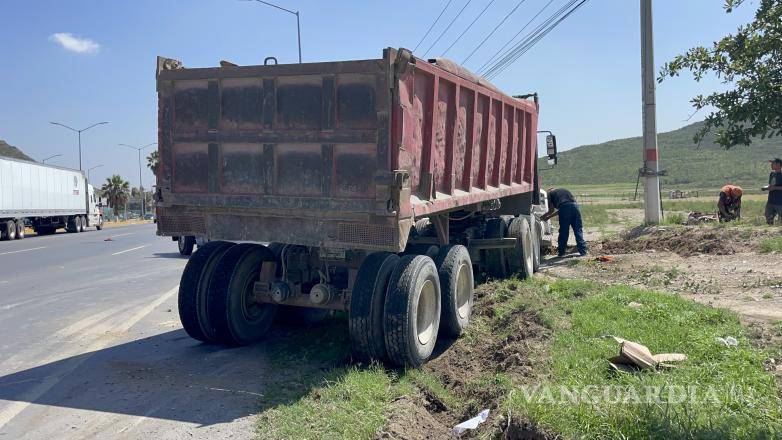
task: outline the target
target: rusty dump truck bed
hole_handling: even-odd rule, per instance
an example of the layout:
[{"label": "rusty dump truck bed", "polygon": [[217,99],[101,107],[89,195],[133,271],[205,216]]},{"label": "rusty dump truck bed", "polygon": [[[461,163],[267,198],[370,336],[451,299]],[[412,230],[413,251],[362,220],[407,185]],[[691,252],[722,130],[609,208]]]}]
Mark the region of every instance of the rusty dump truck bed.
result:
[{"label": "rusty dump truck bed", "polygon": [[411,56],[408,50],[385,49],[381,59],[301,64],[207,68],[182,68],[178,61],[159,57],[157,73],[159,108],[158,233],[172,236],[195,235],[221,240],[272,241],[310,246],[402,251],[414,219],[459,209],[485,201],[532,193],[535,176],[537,109],[533,102],[509,97],[448,62],[431,63]]}]

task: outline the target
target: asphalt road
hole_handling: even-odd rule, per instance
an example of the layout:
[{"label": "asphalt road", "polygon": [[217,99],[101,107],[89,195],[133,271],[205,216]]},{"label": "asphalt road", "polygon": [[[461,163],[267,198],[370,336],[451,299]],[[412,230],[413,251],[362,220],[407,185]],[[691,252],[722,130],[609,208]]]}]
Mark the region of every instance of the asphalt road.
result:
[{"label": "asphalt road", "polygon": [[154,225],[146,224],[73,234],[64,233],[0,243],[0,439],[99,438],[250,438],[267,377],[263,374],[269,364],[263,345],[234,349],[205,345],[189,338],[181,328],[176,307],[178,281],[186,261],[169,238],[156,237]]}]

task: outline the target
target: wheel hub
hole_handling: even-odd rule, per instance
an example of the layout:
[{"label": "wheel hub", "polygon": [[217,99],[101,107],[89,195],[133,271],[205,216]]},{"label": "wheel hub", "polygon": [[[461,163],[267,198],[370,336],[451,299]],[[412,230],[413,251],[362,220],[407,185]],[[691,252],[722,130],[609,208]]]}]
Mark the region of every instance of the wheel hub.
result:
[{"label": "wheel hub", "polygon": [[458,270],[456,281],[456,302],[457,312],[460,318],[465,319],[469,318],[470,306],[469,302],[472,288],[472,282],[467,264],[461,264]]},{"label": "wheel hub", "polygon": [[437,294],[436,287],[431,280],[426,280],[423,284],[419,293],[417,308],[416,325],[418,341],[425,346],[432,338],[435,332],[434,323],[436,318],[437,308]]}]

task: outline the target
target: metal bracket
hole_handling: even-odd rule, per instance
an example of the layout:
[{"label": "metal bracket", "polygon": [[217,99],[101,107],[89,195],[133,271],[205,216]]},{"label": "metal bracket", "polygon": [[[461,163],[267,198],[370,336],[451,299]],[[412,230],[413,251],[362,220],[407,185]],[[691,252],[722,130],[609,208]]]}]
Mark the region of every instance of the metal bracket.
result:
[{"label": "metal bracket", "polygon": [[639,175],[640,176],[648,177],[653,176],[667,176],[667,170],[660,170],[656,172],[652,170],[645,167],[638,169]]}]

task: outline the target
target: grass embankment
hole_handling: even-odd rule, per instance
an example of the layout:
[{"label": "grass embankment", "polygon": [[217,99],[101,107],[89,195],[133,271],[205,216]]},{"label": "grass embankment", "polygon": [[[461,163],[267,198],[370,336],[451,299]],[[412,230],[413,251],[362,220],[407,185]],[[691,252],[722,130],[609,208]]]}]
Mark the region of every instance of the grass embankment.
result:
[{"label": "grass embankment", "polygon": [[[620,286],[610,287],[582,281],[503,281],[481,285],[474,320],[468,332],[437,359],[418,370],[389,371],[379,367],[340,366],[303,380],[309,385],[268,394],[282,397],[279,404],[268,405],[259,417],[258,432],[259,438],[372,438],[394,418],[398,400],[424,395],[440,407],[428,412],[447,429],[487,407],[492,408],[491,419],[477,430],[478,437],[491,438],[506,430],[532,429],[547,436],[551,433],[578,438],[768,438],[782,436],[782,400],[773,376],[763,370],[769,353],[752,347],[736,315],[666,294]],[[670,371],[621,374],[611,372],[605,359],[618,353],[618,345],[606,335],[615,335],[647,345],[653,353],[676,352],[687,354],[689,359]],[[335,327],[331,336],[341,341],[322,352],[336,359],[348,355],[343,327]],[[421,417],[405,417],[410,434],[420,430]],[[532,321],[545,330],[532,338],[524,323]],[[731,348],[714,339],[733,335],[739,344]],[[463,366],[454,353],[484,360]],[[516,356],[521,362],[507,362]]]}]

